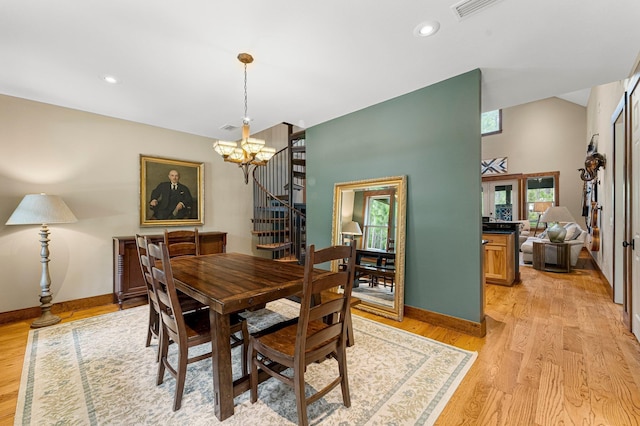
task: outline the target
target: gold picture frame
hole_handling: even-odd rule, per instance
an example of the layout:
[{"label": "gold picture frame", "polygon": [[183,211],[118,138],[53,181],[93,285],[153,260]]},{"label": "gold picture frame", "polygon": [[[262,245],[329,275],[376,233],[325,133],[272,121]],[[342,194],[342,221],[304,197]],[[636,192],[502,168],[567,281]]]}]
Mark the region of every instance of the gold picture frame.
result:
[{"label": "gold picture frame", "polygon": [[[188,226],[204,224],[204,190],[203,185],[204,163],[163,158],[140,155],[140,226]],[[172,180],[177,188],[172,189]]]}]

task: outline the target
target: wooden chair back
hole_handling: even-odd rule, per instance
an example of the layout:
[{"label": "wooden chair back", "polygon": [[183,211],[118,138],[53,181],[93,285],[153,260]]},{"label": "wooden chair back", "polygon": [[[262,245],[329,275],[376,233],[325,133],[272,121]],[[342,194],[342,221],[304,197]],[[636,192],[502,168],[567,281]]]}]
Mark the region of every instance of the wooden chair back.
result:
[{"label": "wooden chair back", "polygon": [[135,234],[136,245],[140,267],[142,272],[143,279],[146,285],[149,304],[149,319],[148,330],[145,347],[150,346],[152,336],[159,337],[160,330],[159,307],[157,297],[153,289],[151,273],[151,265],[147,254],[148,238],[139,234]]},{"label": "wooden chair back", "polygon": [[[355,246],[334,246],[316,251],[313,244],[309,249],[305,266],[305,274],[296,341],[295,357],[302,357],[316,360],[324,357],[337,350],[342,345],[346,344],[347,329],[345,321],[350,304],[355,265]],[[345,269],[335,274],[317,277],[315,266],[340,259],[347,265]],[[318,296],[323,292],[337,287],[342,288],[341,297],[323,300]],[[328,318],[332,318],[327,327],[316,331],[308,325],[315,321],[324,321]]]},{"label": "wooden chair back", "polygon": [[170,231],[165,229],[164,234],[164,243],[168,249],[170,257],[193,255],[200,255],[200,243],[197,227],[192,230],[180,230]]},{"label": "wooden chair back", "polygon": [[[158,301],[158,309],[162,323],[164,326],[163,330],[167,331],[168,335],[167,337],[172,341],[186,346],[187,337],[182,308],[178,296],[173,277],[169,254],[167,246],[162,243],[158,245],[154,244],[148,244],[147,249],[152,272],[152,285]],[[161,269],[157,262],[161,264]]]}]

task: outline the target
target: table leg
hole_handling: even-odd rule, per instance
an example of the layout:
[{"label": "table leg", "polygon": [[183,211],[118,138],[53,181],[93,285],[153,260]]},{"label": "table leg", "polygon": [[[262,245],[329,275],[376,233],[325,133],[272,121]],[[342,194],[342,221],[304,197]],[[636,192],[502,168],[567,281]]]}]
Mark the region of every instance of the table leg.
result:
[{"label": "table leg", "polygon": [[220,314],[210,307],[210,319],[212,343],[212,358],[213,386],[215,410],[215,415],[221,422],[234,414],[234,397],[230,341],[230,319],[229,315]]}]

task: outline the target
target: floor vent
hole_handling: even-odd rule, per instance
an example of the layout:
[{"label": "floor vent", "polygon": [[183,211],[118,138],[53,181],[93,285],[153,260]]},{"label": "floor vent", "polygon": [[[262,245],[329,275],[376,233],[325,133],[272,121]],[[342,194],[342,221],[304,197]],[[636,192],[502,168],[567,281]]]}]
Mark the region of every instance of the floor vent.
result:
[{"label": "floor vent", "polygon": [[459,21],[464,19],[473,14],[477,13],[486,8],[492,5],[501,1],[502,0],[464,0],[450,7]]}]

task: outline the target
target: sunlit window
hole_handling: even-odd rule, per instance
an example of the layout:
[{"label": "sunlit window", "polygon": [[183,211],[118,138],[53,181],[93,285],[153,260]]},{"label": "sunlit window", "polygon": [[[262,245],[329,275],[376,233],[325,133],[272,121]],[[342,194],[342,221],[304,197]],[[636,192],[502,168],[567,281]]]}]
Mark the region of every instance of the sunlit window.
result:
[{"label": "sunlit window", "polygon": [[481,114],[481,132],[483,136],[494,134],[502,132],[501,121],[501,110],[493,110]]}]

